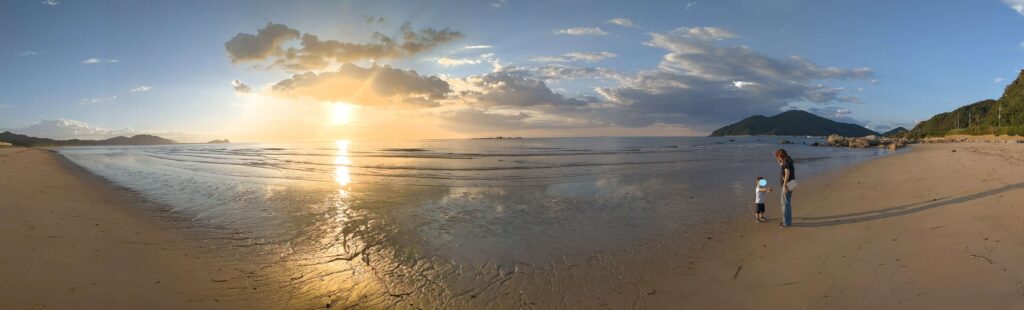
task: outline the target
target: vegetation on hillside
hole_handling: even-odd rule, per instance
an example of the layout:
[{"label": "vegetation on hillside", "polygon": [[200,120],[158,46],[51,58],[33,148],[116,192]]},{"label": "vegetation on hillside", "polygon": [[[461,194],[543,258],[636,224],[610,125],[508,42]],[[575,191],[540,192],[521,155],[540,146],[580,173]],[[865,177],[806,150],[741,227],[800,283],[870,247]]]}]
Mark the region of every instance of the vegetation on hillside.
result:
[{"label": "vegetation on hillside", "polygon": [[1024,135],[1024,71],[1023,69],[1016,79],[1006,87],[1002,96],[997,100],[987,99],[958,108],[953,111],[939,114],[934,116],[928,120],[920,123],[911,130],[911,135],[917,137],[941,136],[958,134],[971,135],[997,134],[1002,135]]}]

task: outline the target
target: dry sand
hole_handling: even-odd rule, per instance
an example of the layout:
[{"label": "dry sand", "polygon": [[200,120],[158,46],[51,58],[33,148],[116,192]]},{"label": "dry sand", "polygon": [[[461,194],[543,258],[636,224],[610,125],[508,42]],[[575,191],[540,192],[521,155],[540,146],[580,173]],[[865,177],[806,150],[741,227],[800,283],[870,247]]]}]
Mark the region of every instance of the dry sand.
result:
[{"label": "dry sand", "polygon": [[[714,225],[717,232],[696,244],[665,246],[698,250],[672,261],[625,267],[641,277],[636,296],[596,295],[592,299],[623,299],[609,304],[657,309],[873,309],[877,308],[1024,309],[1024,201],[1024,144],[955,143],[913,146],[911,150],[811,179],[803,179],[794,196],[795,227],[779,228],[778,198],[769,199],[769,216],[776,221],[758,224],[750,217]],[[212,282],[226,265],[175,226],[139,208],[140,199],[88,175],[49,152],[18,148],[0,148],[0,298],[8,308],[265,308],[254,296],[236,293],[253,289],[232,282]]]},{"label": "dry sand", "polygon": [[259,303],[252,299],[257,294],[239,295],[237,285],[216,278],[232,275],[215,257],[204,252],[197,242],[158,215],[146,212],[140,206],[143,202],[127,192],[116,188],[68,163],[52,152],[23,148],[0,148],[0,275],[0,307],[7,309],[150,309],[239,308],[258,307]]}]

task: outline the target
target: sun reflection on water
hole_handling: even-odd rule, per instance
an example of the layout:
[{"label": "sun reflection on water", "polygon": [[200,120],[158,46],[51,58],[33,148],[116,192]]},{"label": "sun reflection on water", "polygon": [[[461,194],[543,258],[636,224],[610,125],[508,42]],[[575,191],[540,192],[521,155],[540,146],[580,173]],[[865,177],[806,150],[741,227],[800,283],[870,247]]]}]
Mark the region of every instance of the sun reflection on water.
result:
[{"label": "sun reflection on water", "polygon": [[348,148],[351,141],[345,140],[339,140],[335,142],[337,148],[337,152],[334,163],[336,166],[334,178],[339,185],[343,187],[347,185],[351,182],[351,177],[349,167],[352,163],[348,154]]}]

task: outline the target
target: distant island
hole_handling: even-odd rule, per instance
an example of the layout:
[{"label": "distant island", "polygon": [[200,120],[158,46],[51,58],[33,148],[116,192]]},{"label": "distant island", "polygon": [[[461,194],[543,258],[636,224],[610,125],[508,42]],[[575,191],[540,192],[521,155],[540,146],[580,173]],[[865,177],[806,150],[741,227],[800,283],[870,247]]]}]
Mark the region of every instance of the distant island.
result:
[{"label": "distant island", "polygon": [[498,137],[493,137],[475,138],[476,139],[523,139],[523,137],[510,137],[496,136]]},{"label": "distant island", "polygon": [[220,140],[213,140],[206,143],[210,144],[227,144],[232,143],[227,139],[222,139]]},{"label": "distant island", "polygon": [[760,135],[810,136],[828,136],[834,134],[850,137],[859,137],[871,135],[878,135],[878,133],[858,125],[838,122],[801,110],[791,110],[769,117],[758,115],[752,116],[730,125],[718,129],[712,132],[710,136]]},{"label": "distant island", "polygon": [[156,136],[143,134],[130,137],[120,136],[102,140],[81,140],[77,139],[65,140],[57,140],[45,138],[40,138],[17,134],[6,131],[0,134],[0,142],[6,142],[16,146],[31,147],[58,146],[105,146],[128,145],[149,145],[172,144],[178,143],[176,141]]},{"label": "distant island", "polygon": [[1022,70],[1014,81],[1007,86],[999,100],[987,99],[963,106],[952,111],[938,114],[925,121],[919,123],[909,132],[912,137],[940,137],[948,135],[1024,135],[1024,70]]}]

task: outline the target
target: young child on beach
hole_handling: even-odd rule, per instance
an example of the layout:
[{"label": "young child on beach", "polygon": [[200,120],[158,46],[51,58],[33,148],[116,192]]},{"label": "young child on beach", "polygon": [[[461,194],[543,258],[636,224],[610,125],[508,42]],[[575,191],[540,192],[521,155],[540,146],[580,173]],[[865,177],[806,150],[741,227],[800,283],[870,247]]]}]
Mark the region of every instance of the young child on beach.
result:
[{"label": "young child on beach", "polygon": [[766,220],[764,216],[765,208],[765,192],[772,192],[771,188],[767,186],[767,181],[762,177],[757,177],[757,182],[755,190],[755,221],[760,223]]}]

